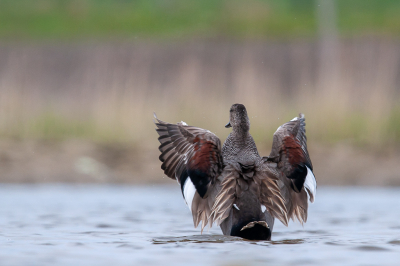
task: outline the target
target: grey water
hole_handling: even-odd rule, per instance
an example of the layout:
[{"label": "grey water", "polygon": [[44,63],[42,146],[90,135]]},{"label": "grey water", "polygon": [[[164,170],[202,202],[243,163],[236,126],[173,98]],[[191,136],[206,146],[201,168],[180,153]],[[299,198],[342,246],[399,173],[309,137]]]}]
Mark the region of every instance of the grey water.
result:
[{"label": "grey water", "polygon": [[291,222],[287,228],[276,220],[272,241],[250,241],[222,235],[220,229],[215,226],[201,234],[199,229],[193,227],[192,218],[177,185],[130,186],[120,185],[4,185],[0,186],[0,265],[400,265],[400,188],[319,187],[317,192],[316,203],[309,205],[309,217],[307,223],[302,226],[297,222]]}]

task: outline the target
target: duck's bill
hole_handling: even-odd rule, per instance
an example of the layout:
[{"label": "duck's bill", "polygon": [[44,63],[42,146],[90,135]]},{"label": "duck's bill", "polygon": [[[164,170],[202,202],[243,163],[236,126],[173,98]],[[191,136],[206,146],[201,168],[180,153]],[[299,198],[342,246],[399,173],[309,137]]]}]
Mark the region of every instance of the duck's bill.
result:
[{"label": "duck's bill", "polygon": [[225,126],[225,128],[229,128],[232,127],[229,121]]}]

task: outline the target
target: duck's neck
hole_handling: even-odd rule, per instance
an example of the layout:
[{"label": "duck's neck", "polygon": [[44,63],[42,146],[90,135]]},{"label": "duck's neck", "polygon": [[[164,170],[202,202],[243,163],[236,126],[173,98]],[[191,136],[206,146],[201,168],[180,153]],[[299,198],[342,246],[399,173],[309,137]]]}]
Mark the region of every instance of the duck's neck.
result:
[{"label": "duck's neck", "polygon": [[241,138],[246,138],[250,135],[249,131],[249,127],[248,126],[246,127],[233,127],[233,131],[232,132],[236,137]]}]

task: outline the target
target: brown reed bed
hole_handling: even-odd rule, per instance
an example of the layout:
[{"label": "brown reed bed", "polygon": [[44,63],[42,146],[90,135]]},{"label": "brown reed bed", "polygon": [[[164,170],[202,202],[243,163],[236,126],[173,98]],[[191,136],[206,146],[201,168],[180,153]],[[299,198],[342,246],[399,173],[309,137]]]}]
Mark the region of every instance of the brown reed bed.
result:
[{"label": "brown reed bed", "polygon": [[157,138],[152,121],[153,110],[163,120],[171,122],[185,121],[189,124],[209,129],[223,139],[230,133],[224,126],[228,120],[228,112],[230,105],[237,102],[245,104],[251,119],[251,132],[262,151],[268,151],[272,140],[272,135],[278,126],[302,112],[307,116],[307,134],[311,149],[321,152],[322,147],[349,146],[381,152],[388,149],[397,154],[400,141],[400,41],[391,39],[359,38],[341,40],[336,50],[336,57],[323,57],[318,41],[219,41],[215,40],[159,43],[155,41],[124,43],[70,43],[0,44],[0,135],[3,139],[38,140],[58,140],[79,139],[106,145],[116,143],[146,154],[157,147]]},{"label": "brown reed bed", "polygon": [[180,43],[117,43],[41,44],[21,45],[4,44],[0,46],[0,135],[21,138],[87,138],[101,141],[141,143],[155,138],[151,121],[153,111],[157,112],[161,119],[174,122],[181,119],[191,124],[209,128],[223,137],[227,134],[223,127],[228,117],[227,110],[232,103],[239,102],[246,104],[252,120],[252,131],[257,141],[271,141],[271,135],[280,124],[301,112],[306,114],[308,135],[311,142],[334,143],[343,141],[365,145],[380,145],[400,142],[400,41],[377,38],[342,40],[338,49],[338,58],[332,63],[337,65],[336,71],[323,66],[318,41],[262,42],[196,41]]}]

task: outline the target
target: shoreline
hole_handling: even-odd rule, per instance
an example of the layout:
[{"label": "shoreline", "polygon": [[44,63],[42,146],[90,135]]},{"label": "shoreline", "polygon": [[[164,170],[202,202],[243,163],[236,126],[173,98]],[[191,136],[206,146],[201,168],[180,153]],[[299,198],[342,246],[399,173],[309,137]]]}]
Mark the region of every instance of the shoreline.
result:
[{"label": "shoreline", "polygon": [[[0,140],[0,168],[3,172],[0,176],[0,183],[100,183],[123,184],[137,184],[170,183],[172,180],[165,176],[160,168],[161,164],[158,160],[159,154],[156,141],[140,147],[126,144],[97,143],[85,140],[45,141],[31,140],[18,141],[13,140]],[[395,150],[388,153],[384,153],[377,151],[372,151],[348,145],[341,144],[334,146],[310,146],[309,149],[318,185],[348,186],[400,186],[400,178],[398,174],[400,170],[400,152]],[[269,154],[269,150],[259,150],[261,156]]]}]

